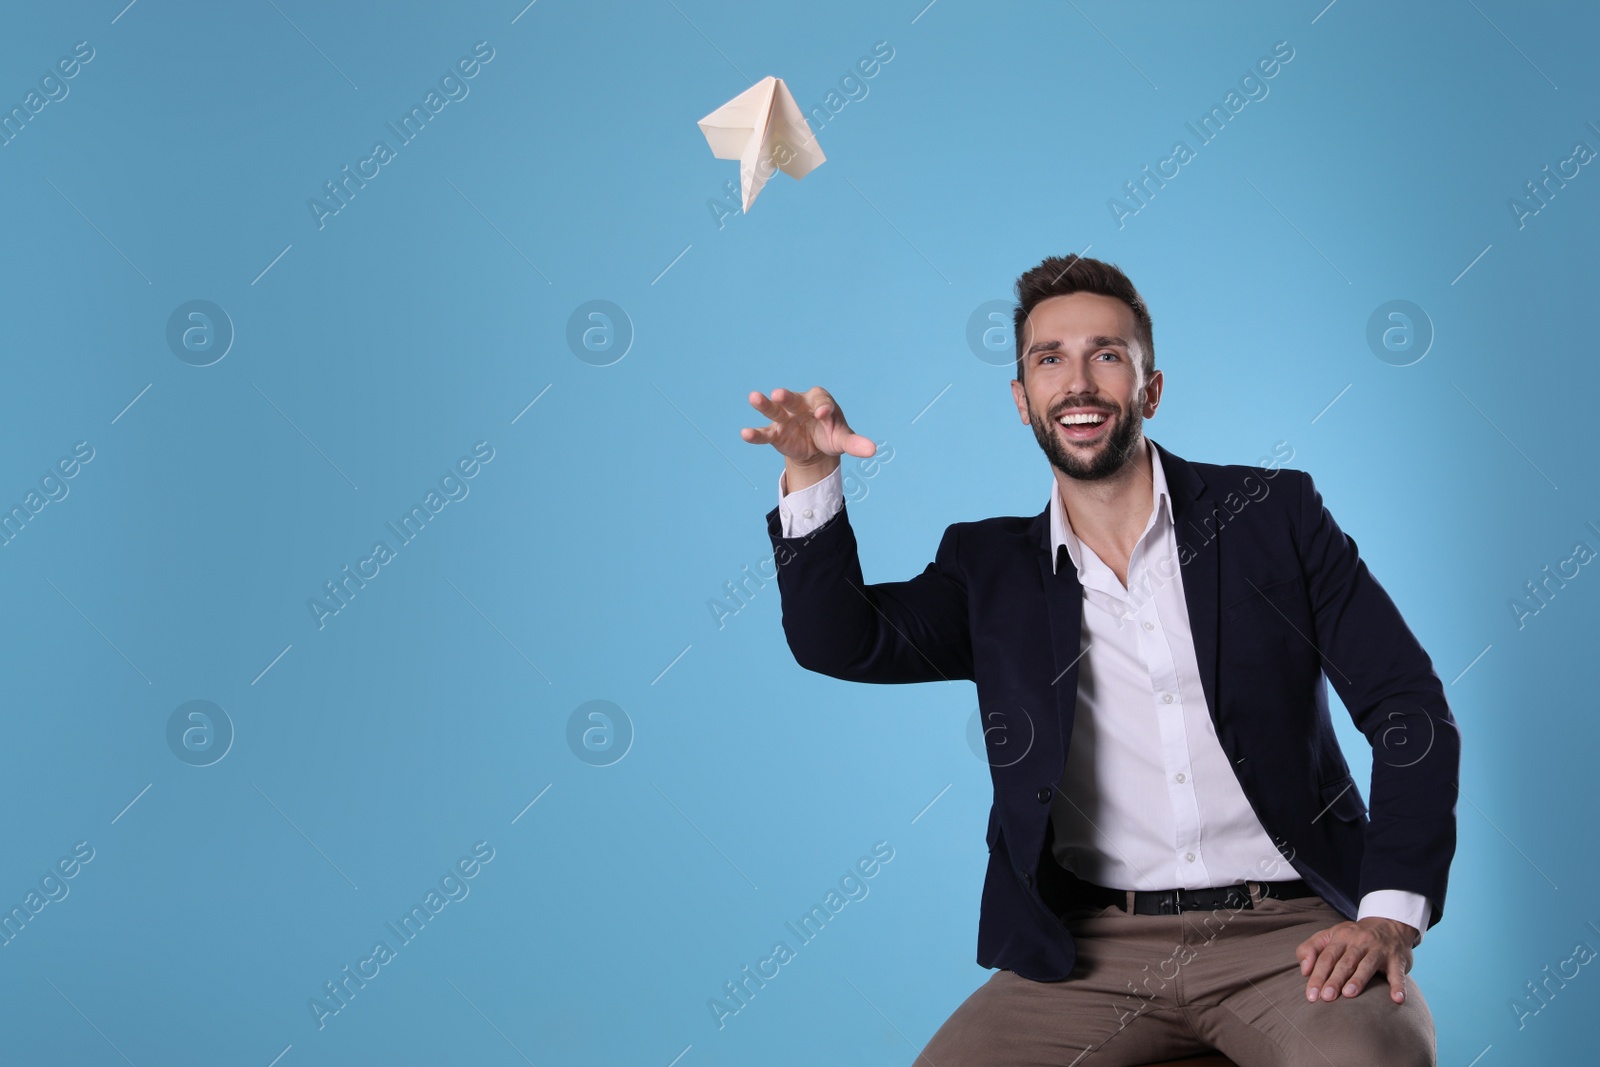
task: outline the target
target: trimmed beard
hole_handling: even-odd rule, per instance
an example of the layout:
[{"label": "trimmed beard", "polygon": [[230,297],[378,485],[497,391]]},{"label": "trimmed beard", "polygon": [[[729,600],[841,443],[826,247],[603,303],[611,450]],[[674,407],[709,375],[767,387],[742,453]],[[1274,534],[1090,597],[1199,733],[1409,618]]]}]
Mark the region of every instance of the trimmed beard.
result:
[{"label": "trimmed beard", "polygon": [[[1115,413],[1116,420],[1107,438],[1087,463],[1080,459],[1058,432],[1055,418],[1041,419],[1037,416],[1028,397],[1027,402],[1030,424],[1039,445],[1053,466],[1069,477],[1081,481],[1099,480],[1115,474],[1133,458],[1142,433],[1143,414],[1136,409],[1125,411],[1119,406]],[[1064,410],[1076,405],[1068,403],[1060,406]]]}]

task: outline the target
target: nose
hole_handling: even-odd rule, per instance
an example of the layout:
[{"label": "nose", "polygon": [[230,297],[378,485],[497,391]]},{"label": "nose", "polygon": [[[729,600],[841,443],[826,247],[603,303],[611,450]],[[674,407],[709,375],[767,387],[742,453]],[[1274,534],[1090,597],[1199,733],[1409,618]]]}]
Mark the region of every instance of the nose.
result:
[{"label": "nose", "polygon": [[1096,394],[1094,383],[1088,369],[1088,356],[1081,354],[1067,357],[1068,373],[1060,385],[1066,395],[1078,398],[1092,397]]}]

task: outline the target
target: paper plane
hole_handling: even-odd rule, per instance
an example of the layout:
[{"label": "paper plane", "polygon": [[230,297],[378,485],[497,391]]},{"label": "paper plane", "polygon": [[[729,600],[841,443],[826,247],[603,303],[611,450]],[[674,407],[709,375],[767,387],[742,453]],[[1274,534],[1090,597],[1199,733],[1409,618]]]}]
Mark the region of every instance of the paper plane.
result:
[{"label": "paper plane", "polygon": [[740,159],[742,206],[746,214],[775,168],[799,180],[826,159],[792,94],[782,80],[769,75],[699,121],[699,126],[717,159]]}]

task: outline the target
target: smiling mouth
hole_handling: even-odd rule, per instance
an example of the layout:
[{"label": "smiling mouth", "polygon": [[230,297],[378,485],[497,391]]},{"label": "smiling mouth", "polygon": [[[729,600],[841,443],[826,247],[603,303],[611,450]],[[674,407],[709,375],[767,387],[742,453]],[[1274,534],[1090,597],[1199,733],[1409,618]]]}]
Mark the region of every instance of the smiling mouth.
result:
[{"label": "smiling mouth", "polygon": [[1057,417],[1056,422],[1061,428],[1064,436],[1071,440],[1090,440],[1100,435],[1111,420],[1111,413],[1101,410],[1070,413]]}]

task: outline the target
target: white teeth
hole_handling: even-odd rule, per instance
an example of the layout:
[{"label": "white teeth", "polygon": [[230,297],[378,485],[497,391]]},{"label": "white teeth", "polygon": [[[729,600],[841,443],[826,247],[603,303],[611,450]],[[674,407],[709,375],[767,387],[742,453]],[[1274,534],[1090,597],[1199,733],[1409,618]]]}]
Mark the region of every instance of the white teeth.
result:
[{"label": "white teeth", "polygon": [[1107,416],[1103,413],[1080,413],[1064,415],[1058,421],[1064,425],[1082,425],[1097,424],[1104,421]]}]

